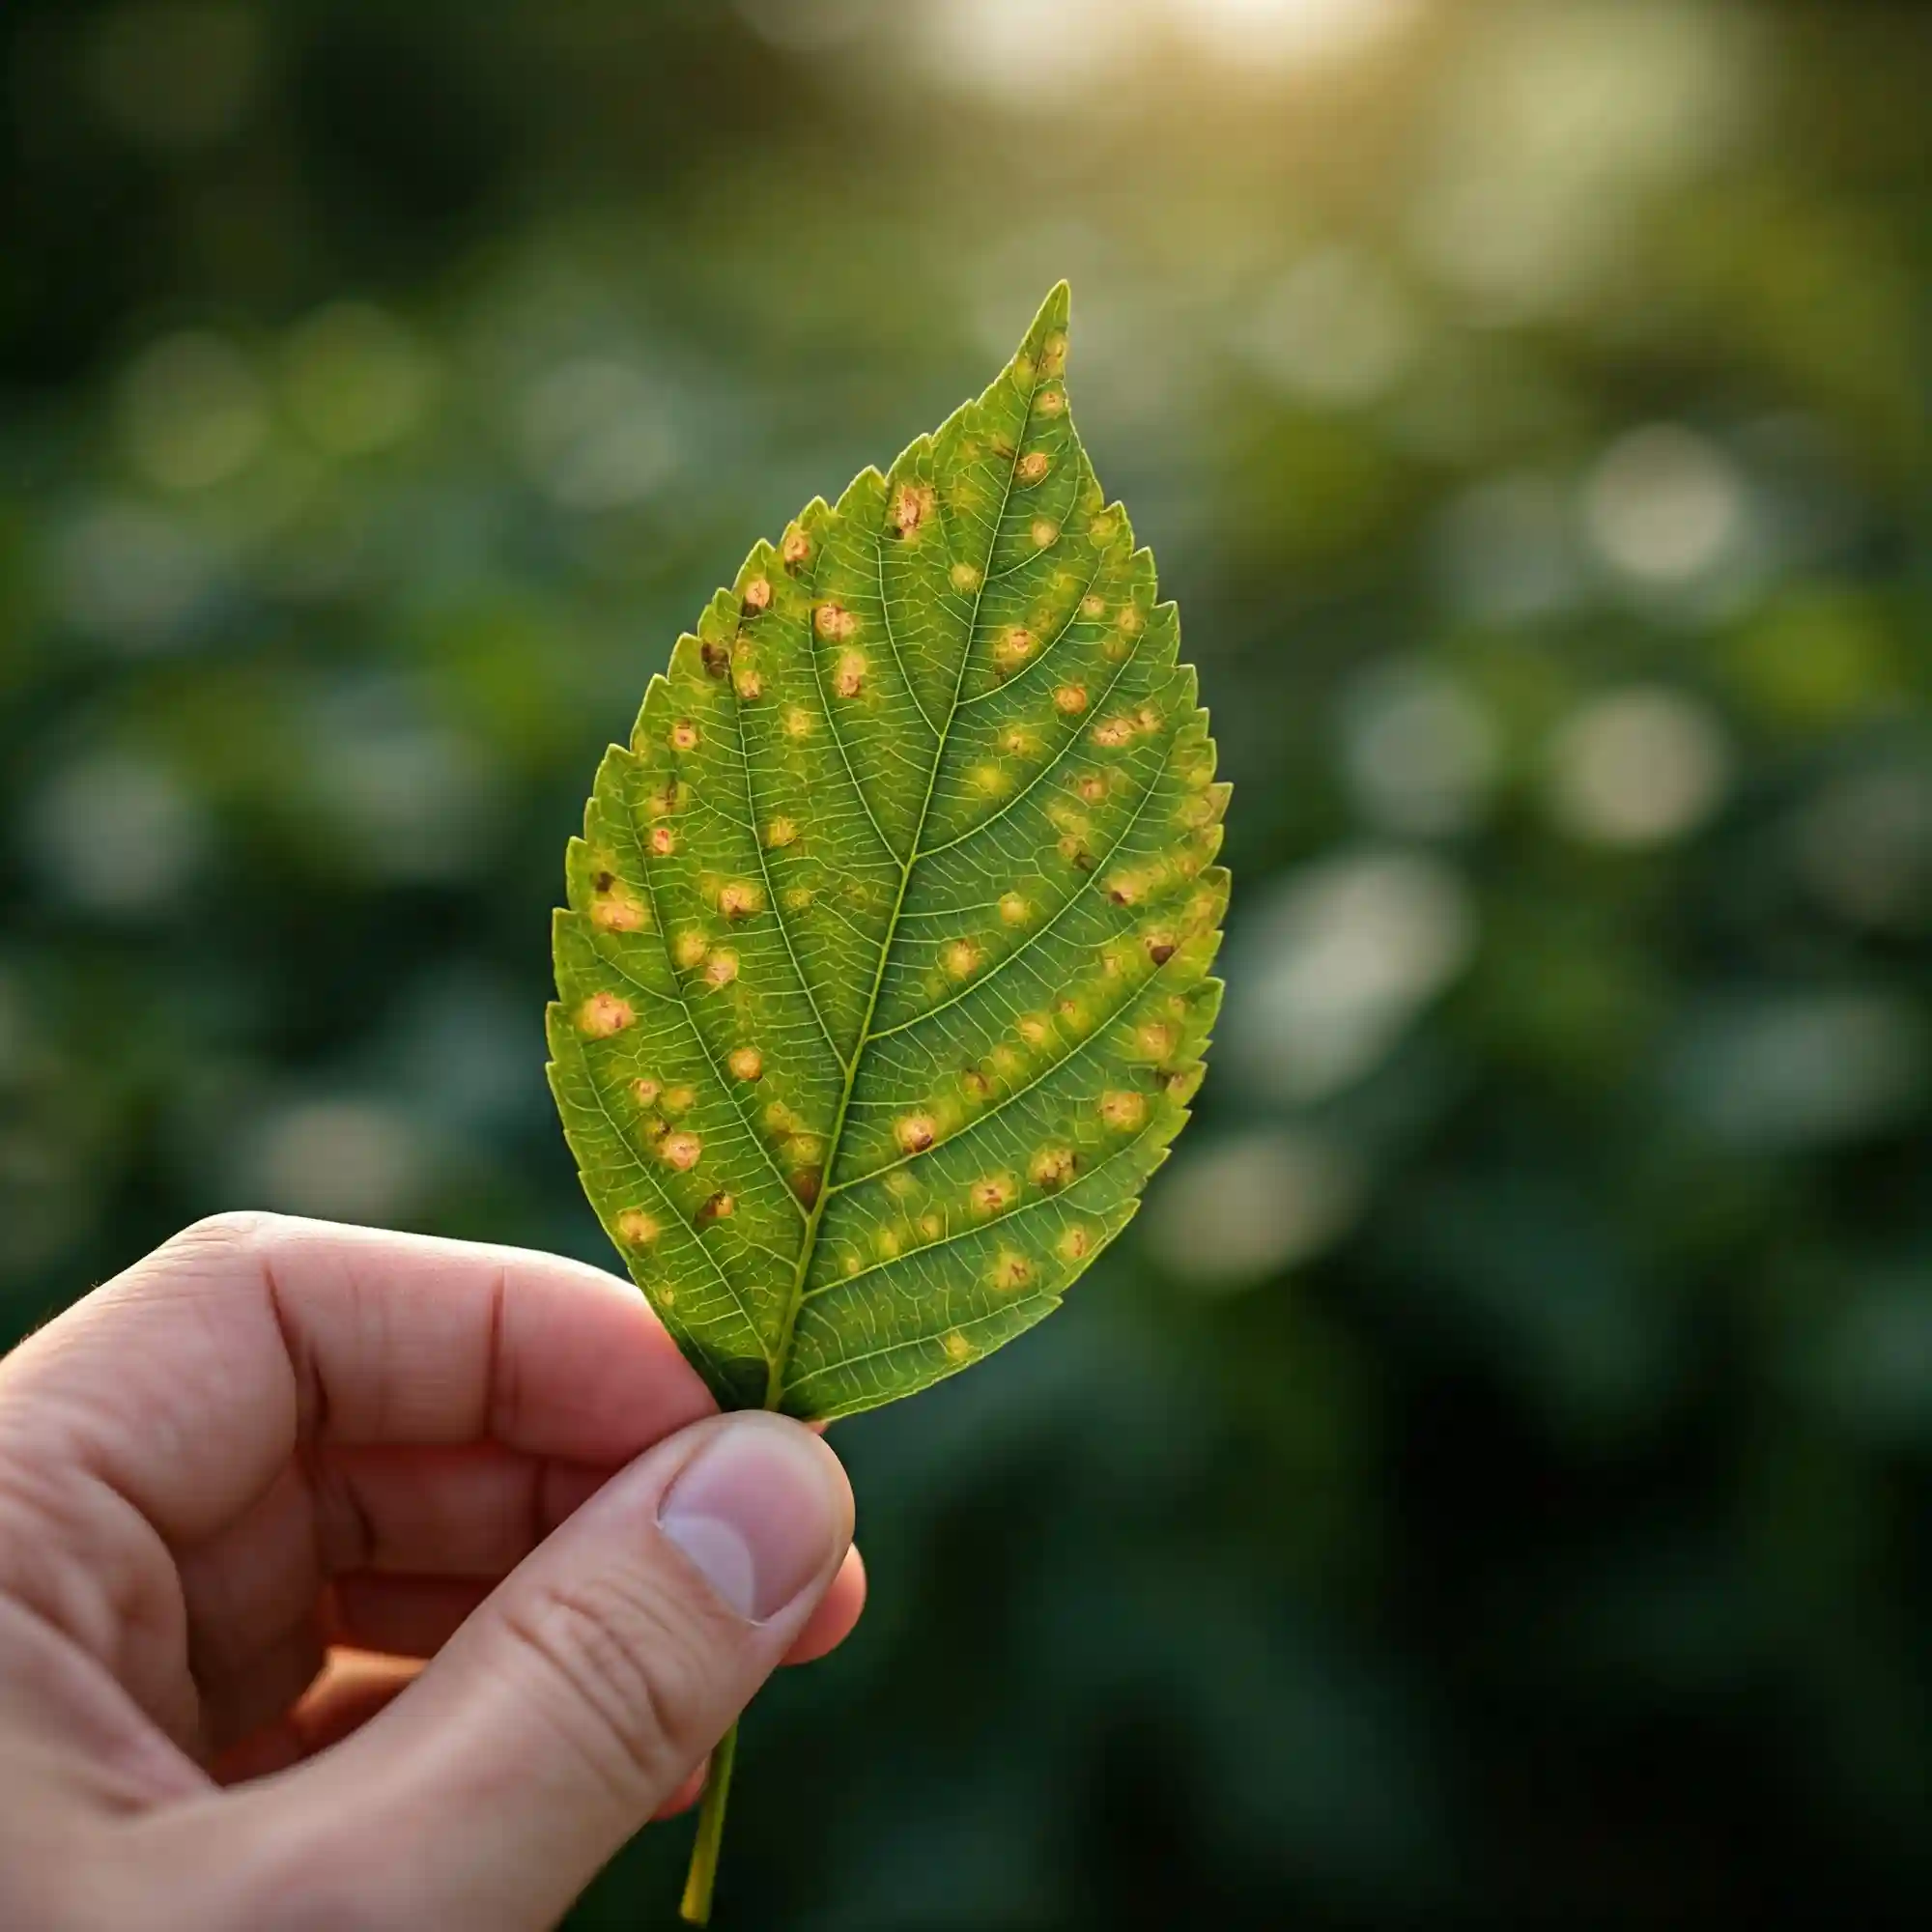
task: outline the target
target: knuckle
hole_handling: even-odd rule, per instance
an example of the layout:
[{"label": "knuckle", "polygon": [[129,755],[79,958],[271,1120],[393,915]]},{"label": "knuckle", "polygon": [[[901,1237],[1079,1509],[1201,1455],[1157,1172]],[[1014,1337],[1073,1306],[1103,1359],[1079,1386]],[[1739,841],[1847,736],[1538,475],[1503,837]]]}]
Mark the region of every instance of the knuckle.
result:
[{"label": "knuckle", "polygon": [[253,1209],[230,1209],[203,1217],[172,1236],[157,1253],[178,1259],[246,1257],[258,1252],[280,1218],[270,1213]]},{"label": "knuckle", "polygon": [[635,1576],[546,1584],[507,1618],[513,1640],[560,1695],[550,1702],[553,1716],[602,1781],[627,1804],[654,1800],[709,1743],[716,1701],[702,1634],[649,1577]]}]

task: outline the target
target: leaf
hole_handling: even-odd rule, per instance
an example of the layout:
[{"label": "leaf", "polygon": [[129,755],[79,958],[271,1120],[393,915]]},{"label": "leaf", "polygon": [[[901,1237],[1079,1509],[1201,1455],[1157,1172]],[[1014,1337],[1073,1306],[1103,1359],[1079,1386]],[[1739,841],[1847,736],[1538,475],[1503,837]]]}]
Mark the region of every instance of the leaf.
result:
[{"label": "leaf", "polygon": [[1228,884],[1214,861],[1226,797],[1171,603],[1156,603],[1155,570],[1120,505],[1108,506],[1069,417],[1065,382],[1067,289],[1055,289],[1001,379],[880,474],[868,468],[832,507],[814,500],[774,545],[761,542],[650,684],[629,746],[609,751],[568,862],[569,906],[554,923],[557,1001],[549,1011],[553,1089],[591,1203],[635,1277],[722,1405],[822,1419],[884,1404],[966,1366],[1040,1320],[1122,1228],[1186,1114],[1221,988],[1209,976]]}]

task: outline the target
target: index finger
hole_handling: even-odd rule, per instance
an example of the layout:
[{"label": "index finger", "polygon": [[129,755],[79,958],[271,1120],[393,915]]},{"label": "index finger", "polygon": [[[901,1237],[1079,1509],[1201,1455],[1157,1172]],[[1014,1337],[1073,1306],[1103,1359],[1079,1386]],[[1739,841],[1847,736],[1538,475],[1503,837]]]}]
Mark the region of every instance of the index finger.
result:
[{"label": "index finger", "polygon": [[93,1467],[173,1543],[208,1536],[267,1489],[300,1441],[323,1437],[347,1443],[452,1444],[491,1439],[531,1455],[615,1466],[716,1406],[635,1287],[587,1264],[533,1251],[251,1213],[201,1222],[75,1306],[0,1365],[0,1427],[12,1415],[28,1439],[1,1443],[43,1461],[60,1456]]}]

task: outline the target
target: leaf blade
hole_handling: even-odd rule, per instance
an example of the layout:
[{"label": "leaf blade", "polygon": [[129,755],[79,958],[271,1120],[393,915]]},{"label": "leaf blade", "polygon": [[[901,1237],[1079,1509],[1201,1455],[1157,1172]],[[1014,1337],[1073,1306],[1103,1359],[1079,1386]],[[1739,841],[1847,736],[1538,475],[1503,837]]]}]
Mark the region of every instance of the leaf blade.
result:
[{"label": "leaf blade", "polygon": [[957,1370],[1034,1323],[1124,1225],[1186,1113],[1220,994],[1210,969],[1228,883],[1214,860],[1226,795],[1169,605],[1121,506],[1107,505],[1065,406],[1066,286],[1060,285],[997,382],[881,472],[863,470],[834,506],[815,499],[774,545],[760,543],[649,686],[629,749],[607,753],[568,866],[570,907],[557,916],[552,1084],[592,1204],[639,1282],[722,1402],[821,1418],[877,1405]]}]

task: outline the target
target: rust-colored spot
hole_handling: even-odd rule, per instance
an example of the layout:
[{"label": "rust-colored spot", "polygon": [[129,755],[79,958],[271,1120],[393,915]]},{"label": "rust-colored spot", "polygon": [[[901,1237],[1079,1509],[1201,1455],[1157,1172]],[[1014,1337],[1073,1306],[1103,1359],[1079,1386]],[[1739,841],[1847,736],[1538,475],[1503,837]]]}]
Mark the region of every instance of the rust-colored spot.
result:
[{"label": "rust-colored spot", "polygon": [[1031,526],[1030,534],[1036,548],[1043,550],[1053,545],[1057,540],[1060,532],[1058,524],[1051,520],[1042,518],[1035,521]]},{"label": "rust-colored spot", "polygon": [[1115,749],[1129,742],[1135,731],[1131,722],[1124,718],[1117,717],[1100,722],[1093,728],[1092,736],[1094,743],[1106,749]]},{"label": "rust-colored spot", "polygon": [[835,601],[819,605],[814,613],[814,627],[821,639],[831,641],[845,641],[857,634],[858,620],[854,613]]},{"label": "rust-colored spot", "polygon": [[1065,394],[1057,389],[1047,389],[1040,392],[1036,401],[1036,408],[1045,416],[1054,417],[1062,413],[1065,408]]},{"label": "rust-colored spot", "polygon": [[1016,465],[1015,474],[1023,485],[1036,485],[1044,479],[1050,468],[1050,459],[1044,451],[1033,450],[1026,453]]},{"label": "rust-colored spot", "polygon": [[842,655],[835,668],[833,683],[835,692],[841,698],[854,698],[861,695],[865,687],[865,678],[867,667],[866,658],[860,652],[852,651]]},{"label": "rust-colored spot", "polygon": [[700,643],[700,659],[704,671],[714,678],[722,679],[729,668],[730,655],[729,648],[724,641],[708,639]]},{"label": "rust-colored spot", "polygon": [[661,1083],[655,1078],[644,1076],[633,1081],[631,1090],[635,1098],[639,1104],[647,1107],[655,1103],[663,1091]]},{"label": "rust-colored spot", "polygon": [[698,1136],[691,1131],[681,1130],[666,1135],[658,1150],[662,1158],[673,1168],[681,1172],[689,1171],[696,1166],[701,1157],[702,1145]]},{"label": "rust-colored spot", "polygon": [[1134,874],[1117,873],[1106,882],[1105,889],[1109,900],[1115,905],[1124,907],[1138,903],[1145,894],[1145,882]]},{"label": "rust-colored spot", "polygon": [[1085,803],[1093,805],[1102,802],[1107,795],[1108,787],[1106,780],[1097,774],[1086,774],[1075,780],[1074,788],[1077,796]]},{"label": "rust-colored spot", "polygon": [[744,880],[728,882],[720,889],[718,896],[718,909],[726,920],[736,921],[763,910],[764,898],[762,889],[755,883]]},{"label": "rust-colored spot", "polygon": [[1077,837],[1069,835],[1059,839],[1057,848],[1063,858],[1081,871],[1092,871],[1098,862],[1083,840]]},{"label": "rust-colored spot", "polygon": [[1128,1091],[1111,1090],[1102,1094],[1098,1109],[1101,1120],[1110,1128],[1118,1132],[1137,1130],[1145,1122],[1147,1108],[1146,1098],[1142,1094]]},{"label": "rust-colored spot", "polygon": [[1010,1176],[1003,1174],[986,1178],[974,1183],[970,1190],[970,1199],[975,1208],[983,1213],[993,1213],[1003,1211],[1012,1204],[1016,1193],[1015,1185]]},{"label": "rust-colored spot", "polygon": [[629,1245],[641,1247],[650,1245],[658,1239],[661,1232],[659,1224],[650,1214],[639,1209],[629,1209],[617,1214],[615,1225],[619,1238]]},{"label": "rust-colored spot", "polygon": [[1057,377],[1064,372],[1068,344],[1065,332],[1057,330],[1047,336],[1042,348],[1039,366],[1042,374],[1049,377]]},{"label": "rust-colored spot", "polygon": [[695,722],[688,718],[681,718],[674,723],[668,734],[668,741],[673,750],[687,752],[694,750],[699,742],[700,733]]},{"label": "rust-colored spot", "polygon": [[759,671],[752,666],[746,665],[734,668],[732,682],[734,690],[741,700],[752,701],[761,697],[763,691],[762,677]]},{"label": "rust-colored spot", "polygon": [[923,1151],[933,1145],[936,1134],[935,1124],[930,1116],[920,1114],[902,1118],[895,1123],[895,1132],[897,1143],[904,1152],[913,1153]]},{"label": "rust-colored spot", "polygon": [[801,1204],[809,1208],[816,1203],[821,1188],[821,1172],[815,1168],[796,1170],[790,1177],[790,1185],[795,1196]]},{"label": "rust-colored spot", "polygon": [[704,965],[703,976],[707,982],[714,987],[721,988],[736,979],[739,969],[739,961],[736,953],[726,951],[720,951],[711,956]]},{"label": "rust-colored spot", "polygon": [[668,1089],[663,1097],[663,1104],[666,1112],[674,1115],[679,1115],[687,1111],[696,1101],[696,1092],[690,1085],[680,1085]]},{"label": "rust-colored spot", "polygon": [[996,644],[994,654],[996,667],[1004,674],[1011,672],[1031,658],[1038,641],[1031,630],[1015,624],[1005,631]]},{"label": "rust-colored spot", "polygon": [[1013,1293],[1026,1286],[1033,1278],[1033,1265],[1024,1256],[1005,1249],[997,1258],[993,1271],[993,1283],[996,1288],[1006,1293]]},{"label": "rust-colored spot", "polygon": [[1148,1022],[1137,1028],[1136,1038],[1140,1052],[1148,1058],[1156,1061],[1164,1060],[1173,1050],[1176,1040],[1175,1030],[1164,1022]]},{"label": "rust-colored spot", "polygon": [[1083,685],[1069,683],[1058,686],[1053,695],[1056,708],[1064,715],[1076,716],[1085,711],[1089,701],[1087,690]]},{"label": "rust-colored spot", "polygon": [[1144,623],[1143,614],[1137,606],[1128,603],[1122,611],[1118,622],[1118,627],[1123,635],[1131,637],[1139,633]]},{"label": "rust-colored spot", "polygon": [[1092,1240],[1089,1232],[1083,1227],[1076,1226],[1067,1229],[1062,1236],[1057,1245],[1058,1251],[1063,1259],[1072,1262],[1084,1260],[1091,1250]]},{"label": "rust-colored spot", "polygon": [[594,900],[591,910],[592,922],[602,929],[617,932],[628,932],[645,929],[647,917],[642,906],[625,893],[612,893]]},{"label": "rust-colored spot", "polygon": [[649,840],[651,849],[656,856],[667,857],[675,852],[677,840],[675,833],[668,827],[660,825],[652,830]]},{"label": "rust-colored spot", "polygon": [[745,612],[753,615],[761,613],[770,607],[772,600],[772,587],[767,578],[759,577],[749,582],[745,587],[742,600]]},{"label": "rust-colored spot", "polygon": [[1177,943],[1172,935],[1164,931],[1158,931],[1145,936],[1144,943],[1147,954],[1155,967],[1163,966],[1173,955],[1177,949]]},{"label": "rust-colored spot", "polygon": [[811,555],[811,541],[803,529],[795,525],[785,532],[780,548],[781,558],[787,569],[795,572]]},{"label": "rust-colored spot", "polygon": [[1061,1147],[1048,1147],[1036,1152],[1030,1165],[1030,1175],[1036,1184],[1046,1191],[1056,1191],[1067,1184],[1074,1177],[1077,1167],[1077,1156],[1071,1150]]},{"label": "rust-colored spot", "polygon": [[688,929],[678,935],[673,944],[673,955],[677,965],[686,970],[693,970],[703,962],[709,952],[709,941],[702,933],[694,929]]},{"label": "rust-colored spot", "polygon": [[961,561],[953,563],[949,574],[951,582],[954,588],[963,592],[971,592],[978,588],[981,581],[981,573],[979,568],[969,563]]},{"label": "rust-colored spot", "polygon": [[578,1024],[581,1031],[591,1037],[609,1037],[631,1026],[636,1018],[631,1004],[612,992],[604,991],[592,995],[579,1008]]},{"label": "rust-colored spot", "polygon": [[892,520],[901,538],[910,537],[930,514],[934,501],[933,491],[927,486],[908,483],[901,486],[895,495],[892,510]]},{"label": "rust-colored spot", "polygon": [[709,1197],[698,1209],[696,1219],[699,1226],[730,1217],[735,1213],[735,1200],[728,1191],[720,1190]]},{"label": "rust-colored spot", "polygon": [[727,1058],[727,1065],[734,1077],[747,1082],[755,1082],[761,1078],[763,1069],[762,1054],[752,1045],[741,1045],[731,1051]]},{"label": "rust-colored spot", "polygon": [[1083,597],[1081,604],[1081,611],[1088,619],[1098,619],[1105,615],[1107,607],[1103,597],[1095,593],[1089,593]]},{"label": "rust-colored spot", "polygon": [[975,1067],[969,1067],[962,1070],[960,1078],[962,1088],[971,1098],[977,1101],[983,1101],[990,1098],[993,1093],[993,1084],[982,1071]]}]

